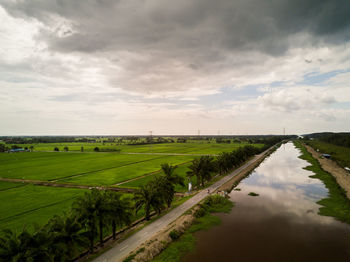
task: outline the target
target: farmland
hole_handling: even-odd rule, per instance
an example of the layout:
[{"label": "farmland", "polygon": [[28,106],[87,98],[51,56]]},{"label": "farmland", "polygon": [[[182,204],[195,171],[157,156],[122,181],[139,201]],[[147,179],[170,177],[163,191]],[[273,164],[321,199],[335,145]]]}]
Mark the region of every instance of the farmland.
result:
[{"label": "farmland", "polygon": [[[193,143],[171,143],[140,145],[120,145],[104,143],[54,143],[33,144],[34,152],[12,153],[0,153],[0,179],[4,180],[0,182],[0,229],[8,228],[18,230],[25,226],[29,229],[33,229],[33,223],[44,225],[53,215],[68,211],[73,201],[88,190],[84,189],[33,185],[34,182],[43,181],[54,183],[67,184],[73,186],[109,186],[127,188],[137,188],[151,180],[155,175],[160,174],[160,164],[167,163],[178,166],[177,173],[185,178],[188,166],[193,159],[203,154],[209,154],[214,156],[222,152],[229,152],[248,143],[234,143],[224,144],[191,142]],[[98,147],[102,150],[107,147],[111,152],[94,152],[94,147]],[[176,186],[177,191],[185,191],[187,187]],[[30,144],[17,145],[17,146],[30,148]],[[60,152],[53,152],[53,147],[58,147]],[[64,147],[68,147],[69,151],[64,153]],[[5,180],[15,179],[16,183]],[[85,152],[80,152],[82,146]],[[258,148],[263,144],[256,144]]]},{"label": "farmland", "polygon": [[[53,215],[62,213],[63,210],[68,210],[72,203],[76,197],[83,194],[86,190],[36,186],[28,184],[18,187],[13,187],[6,190],[0,191],[0,200],[1,204],[0,213],[0,229],[10,228],[11,229],[21,229],[26,226],[29,230],[32,229],[33,224],[41,225],[46,223]],[[5,182],[0,182],[0,188],[4,188],[4,186],[10,186],[3,183]]]},{"label": "farmland", "polygon": [[344,167],[350,167],[350,161],[349,157],[350,153],[350,148],[332,144],[317,140],[312,140],[314,141],[308,141],[308,142],[314,149],[318,149],[320,152],[329,154],[331,155],[333,160],[335,160],[339,164]]}]

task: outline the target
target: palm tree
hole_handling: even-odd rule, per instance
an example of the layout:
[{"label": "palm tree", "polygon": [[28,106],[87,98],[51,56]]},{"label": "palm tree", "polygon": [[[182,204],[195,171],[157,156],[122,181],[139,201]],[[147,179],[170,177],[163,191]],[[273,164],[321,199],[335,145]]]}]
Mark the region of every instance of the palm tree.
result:
[{"label": "palm tree", "polygon": [[200,173],[201,183],[204,188],[204,182],[205,180],[209,181],[211,177],[211,174],[217,170],[216,165],[214,161],[213,157],[207,156],[201,156],[199,160],[200,162]]},{"label": "palm tree", "polygon": [[45,232],[41,230],[31,235],[25,228],[19,235],[8,229],[3,230],[4,236],[0,238],[0,257],[1,261],[53,261],[53,257],[49,255],[48,247],[50,240],[48,236]]},{"label": "palm tree", "polygon": [[146,185],[141,187],[140,189],[135,192],[134,197],[136,213],[137,213],[144,205],[146,221],[150,219],[150,213],[152,207],[159,215],[163,207],[163,201],[160,192],[158,192],[156,187],[154,183],[147,183]]},{"label": "palm tree", "polygon": [[95,201],[96,203],[95,197],[93,194],[94,190],[90,193],[85,193],[84,196],[78,197],[76,201],[73,204],[73,210],[76,214],[78,218],[78,222],[82,224],[85,227],[86,231],[85,233],[89,241],[90,245],[89,244],[90,252],[93,252],[94,246],[94,239],[96,234],[97,228],[97,214],[95,206]]},{"label": "palm tree", "polygon": [[199,159],[197,158],[193,160],[191,165],[188,167],[190,170],[186,172],[187,176],[190,178],[194,176],[196,176],[197,180],[197,184],[198,186],[200,185],[201,177],[201,164]]},{"label": "palm tree", "polygon": [[116,226],[123,227],[121,226],[126,225],[130,224],[132,215],[131,207],[131,203],[129,198],[122,198],[122,194],[111,191],[107,191],[106,194],[106,198],[108,202],[108,209],[107,214],[109,218],[112,222],[112,225],[113,239],[116,239]]},{"label": "palm tree", "polygon": [[165,181],[159,181],[163,189],[162,189],[165,194],[164,196],[168,207],[170,207],[171,204],[175,193],[175,185],[178,184],[182,186],[184,186],[184,178],[174,173],[174,172],[177,167],[178,166],[174,166],[167,164],[169,163],[165,163],[160,166],[162,170],[165,175]]},{"label": "palm tree", "polygon": [[51,249],[52,253],[56,253],[56,257],[59,257],[65,260],[71,259],[77,255],[78,247],[86,246],[86,239],[82,233],[81,226],[76,217],[71,214],[66,214],[63,216],[59,216],[57,215],[52,218],[47,225],[47,233],[51,234],[52,240]]},{"label": "palm tree", "polygon": [[169,163],[165,163],[161,165],[161,168],[167,179],[170,182],[174,185],[177,184],[184,186],[184,178],[180,176],[179,175],[174,173],[175,169],[176,171],[177,166],[173,166],[168,164]]},{"label": "palm tree", "polygon": [[0,257],[1,261],[22,261],[26,259],[27,255],[26,253],[28,244],[26,244],[30,242],[31,235],[25,230],[22,231],[18,237],[13,231],[9,229],[5,229],[4,231],[3,229],[3,237],[0,237]]},{"label": "palm tree", "polygon": [[223,152],[217,157],[217,167],[220,174],[221,175],[222,175],[227,172],[233,167],[231,163],[231,159],[230,154],[231,153]]},{"label": "palm tree", "polygon": [[54,257],[50,251],[50,246],[52,239],[50,234],[46,231],[42,229],[40,229],[34,233],[30,239],[29,246],[27,247],[28,257],[30,258],[29,261],[39,261],[37,262],[43,261],[41,262],[48,261],[54,261]]},{"label": "palm tree", "polygon": [[163,201],[167,204],[168,208],[169,208],[173,200],[175,193],[175,189],[174,185],[170,182],[169,181],[166,176],[158,176],[152,181],[154,184],[155,189],[161,197]]}]

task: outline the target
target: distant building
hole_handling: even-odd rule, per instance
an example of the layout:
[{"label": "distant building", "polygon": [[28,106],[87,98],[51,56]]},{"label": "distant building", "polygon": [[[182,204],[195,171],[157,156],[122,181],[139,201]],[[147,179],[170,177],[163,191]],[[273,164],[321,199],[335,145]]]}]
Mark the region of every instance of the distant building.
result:
[{"label": "distant building", "polygon": [[22,148],[16,148],[14,149],[10,149],[9,151],[10,153],[23,152],[28,151]]}]

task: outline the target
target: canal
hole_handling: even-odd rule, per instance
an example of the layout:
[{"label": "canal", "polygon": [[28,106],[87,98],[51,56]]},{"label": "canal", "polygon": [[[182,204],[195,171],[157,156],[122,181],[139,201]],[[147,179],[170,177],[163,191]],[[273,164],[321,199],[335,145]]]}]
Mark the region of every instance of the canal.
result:
[{"label": "canal", "polygon": [[[291,142],[283,145],[261,163],[250,176],[243,180],[238,186],[239,190],[233,190],[229,195],[235,205],[230,214],[218,214],[222,220],[222,224],[205,231],[195,233],[197,239],[196,250],[184,258],[185,262],[202,261],[299,261],[350,261],[350,226],[340,222],[331,217],[327,217],[318,215],[319,205],[315,202],[327,196],[328,191],[320,180],[308,177],[314,173],[303,169],[309,163],[298,158],[300,152]],[[259,196],[249,196],[250,191],[259,194]]]}]

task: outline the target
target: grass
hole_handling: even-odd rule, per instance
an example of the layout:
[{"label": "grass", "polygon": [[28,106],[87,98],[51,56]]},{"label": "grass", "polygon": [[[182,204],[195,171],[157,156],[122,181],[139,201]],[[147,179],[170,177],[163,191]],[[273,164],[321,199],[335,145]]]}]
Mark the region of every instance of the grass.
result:
[{"label": "grass", "polygon": [[111,171],[121,167],[139,162],[145,162],[160,158],[159,156],[141,155],[122,155],[111,153],[93,153],[89,154],[81,153],[41,153],[34,152],[32,153],[24,153],[0,154],[0,177],[11,178],[37,180],[53,180],[81,174],[81,175],[104,171]]},{"label": "grass", "polygon": [[[188,143],[167,143],[147,145],[119,145],[115,143],[83,143],[78,142],[74,143],[50,143],[28,144],[16,144],[17,146],[26,147],[34,146],[34,151],[53,151],[54,147],[58,147],[60,151],[63,151],[66,146],[70,149],[68,150],[77,152],[81,150],[81,147],[84,147],[84,152],[93,152],[94,148],[98,147],[102,150],[120,150],[121,153],[128,153],[132,152],[137,153],[177,153],[200,154],[218,154],[224,151],[228,152],[233,150],[241,146],[247,145],[247,143],[233,143],[229,144],[205,143],[192,142]],[[255,144],[256,146],[260,147],[264,146],[261,144]]]},{"label": "grass", "polygon": [[304,169],[311,171],[315,174],[309,177],[313,178],[317,178],[321,180],[325,185],[329,191],[328,193],[328,197],[321,200],[316,203],[322,206],[319,210],[319,214],[326,216],[331,216],[335,218],[340,221],[350,224],[350,201],[346,196],[345,192],[337,183],[334,177],[330,174],[322,169],[318,161],[312,157],[312,156],[299,141],[295,141],[294,143],[296,147],[300,149],[302,154],[299,158],[306,160],[311,164]]},{"label": "grass", "polygon": [[7,228],[15,230],[19,230],[26,226],[28,230],[33,230],[33,224],[41,225],[45,224],[48,220],[56,214],[60,214],[64,211],[69,210],[70,207],[75,198],[83,194],[86,190],[77,189],[57,188],[51,187],[28,185],[14,188],[3,191],[0,191],[0,229],[4,229]]},{"label": "grass", "polygon": [[350,167],[350,148],[346,147],[339,146],[332,144],[316,140],[312,140],[314,141],[308,141],[308,145],[309,143],[315,150],[318,149],[322,153],[326,153],[331,155],[332,159],[336,161],[339,164],[344,167]]},{"label": "grass", "polygon": [[13,182],[0,181],[0,191],[10,190],[8,189],[10,189],[19,187],[27,185],[24,183],[11,183]]},{"label": "grass", "polygon": [[181,261],[184,256],[189,252],[194,251],[196,242],[196,238],[193,234],[198,231],[203,230],[207,230],[213,226],[221,224],[220,218],[210,213],[224,212],[228,212],[233,208],[233,203],[227,199],[219,196],[212,196],[204,200],[205,201],[200,207],[205,209],[206,211],[204,215],[200,217],[195,219],[193,223],[187,231],[175,241],[173,242],[164,250],[156,257],[152,260],[153,262],[172,261],[172,262]]}]

